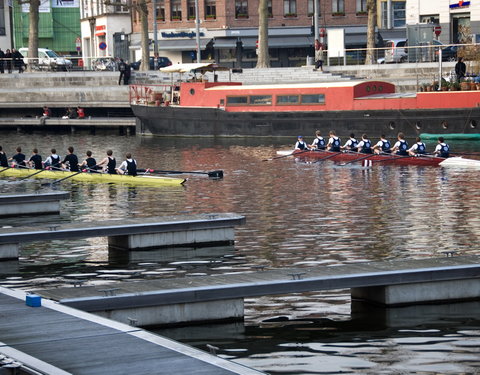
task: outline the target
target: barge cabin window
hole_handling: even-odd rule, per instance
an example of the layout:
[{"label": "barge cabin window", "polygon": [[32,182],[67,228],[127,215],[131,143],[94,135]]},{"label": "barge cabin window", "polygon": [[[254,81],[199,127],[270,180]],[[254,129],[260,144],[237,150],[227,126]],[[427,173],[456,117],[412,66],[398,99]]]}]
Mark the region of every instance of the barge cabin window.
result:
[{"label": "barge cabin window", "polygon": [[[276,105],[325,105],[325,94],[305,94],[303,95],[276,95]],[[227,106],[238,106],[253,105],[260,106],[262,105],[267,106],[272,105],[272,95],[251,95],[249,96],[227,96],[226,100]]]}]

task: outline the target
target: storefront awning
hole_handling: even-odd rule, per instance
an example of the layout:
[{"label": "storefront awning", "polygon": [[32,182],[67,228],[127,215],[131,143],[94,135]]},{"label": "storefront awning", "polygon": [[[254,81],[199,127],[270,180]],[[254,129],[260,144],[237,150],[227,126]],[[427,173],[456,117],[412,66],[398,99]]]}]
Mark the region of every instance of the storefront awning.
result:
[{"label": "storefront awning", "polygon": [[[196,39],[176,39],[172,40],[166,39],[160,39],[158,42],[158,46],[159,50],[163,50],[182,51],[196,50],[197,46]],[[212,40],[208,38],[200,38],[200,49],[203,50],[205,49],[207,44]]]},{"label": "storefront awning", "polygon": [[[306,47],[313,46],[313,37],[305,36],[269,36],[269,48],[279,48]],[[236,48],[237,40],[241,40],[243,48],[252,49],[256,48],[256,44],[258,39],[257,37],[240,37],[238,38],[216,38],[214,41],[214,48],[225,48],[227,49]]]}]

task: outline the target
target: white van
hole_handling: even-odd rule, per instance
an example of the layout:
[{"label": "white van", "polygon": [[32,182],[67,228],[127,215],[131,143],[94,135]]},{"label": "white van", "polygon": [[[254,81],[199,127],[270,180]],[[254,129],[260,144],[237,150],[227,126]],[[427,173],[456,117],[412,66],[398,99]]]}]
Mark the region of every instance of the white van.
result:
[{"label": "white van", "polygon": [[[52,50],[43,48],[38,48],[38,57],[39,61],[38,64],[40,68],[50,70],[61,70],[65,71],[69,70],[72,66],[72,61],[59,56]],[[19,51],[24,57],[24,63],[27,65],[29,61],[28,56],[28,48],[20,48]]]},{"label": "white van", "polygon": [[407,46],[407,40],[403,39],[394,39],[390,40],[384,40],[385,50],[385,58],[380,58],[376,61],[381,64],[384,63],[402,63],[407,61],[408,57],[408,53],[405,47]]}]

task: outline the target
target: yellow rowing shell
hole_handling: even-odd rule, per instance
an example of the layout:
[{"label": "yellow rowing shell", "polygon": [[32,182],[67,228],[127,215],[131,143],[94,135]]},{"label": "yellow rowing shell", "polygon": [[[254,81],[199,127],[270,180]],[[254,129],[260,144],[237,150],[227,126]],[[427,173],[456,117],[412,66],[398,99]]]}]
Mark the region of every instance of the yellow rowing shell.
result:
[{"label": "yellow rowing shell", "polygon": [[[83,172],[78,174],[76,172],[60,171],[52,171],[46,170],[31,177],[33,178],[48,179],[60,179],[72,176],[69,180],[100,183],[120,183],[140,185],[167,186],[178,186],[183,184],[186,180],[182,178],[177,178],[160,176],[146,175],[131,176],[114,174],[96,173]],[[26,177],[34,174],[39,170],[30,169],[10,168],[0,173],[0,177]]]}]

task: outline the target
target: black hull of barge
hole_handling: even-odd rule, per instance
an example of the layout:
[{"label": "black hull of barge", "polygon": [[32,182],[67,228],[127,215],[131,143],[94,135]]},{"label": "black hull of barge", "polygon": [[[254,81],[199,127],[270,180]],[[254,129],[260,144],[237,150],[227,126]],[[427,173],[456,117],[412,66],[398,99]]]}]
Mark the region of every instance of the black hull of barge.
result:
[{"label": "black hull of barge", "polygon": [[341,111],[267,112],[227,112],[223,110],[214,108],[194,108],[170,106],[164,107],[131,105],[135,116],[140,119],[142,128],[140,132],[150,131],[153,135],[166,136],[253,136],[258,137],[312,135],[318,128],[325,136],[332,128],[339,135],[345,136],[352,132],[359,136],[363,133],[367,133],[370,137],[375,138],[383,134],[389,137],[394,137],[400,132],[404,132],[407,137],[413,137],[421,133],[479,133],[477,125],[480,121],[480,108],[411,110]]}]

